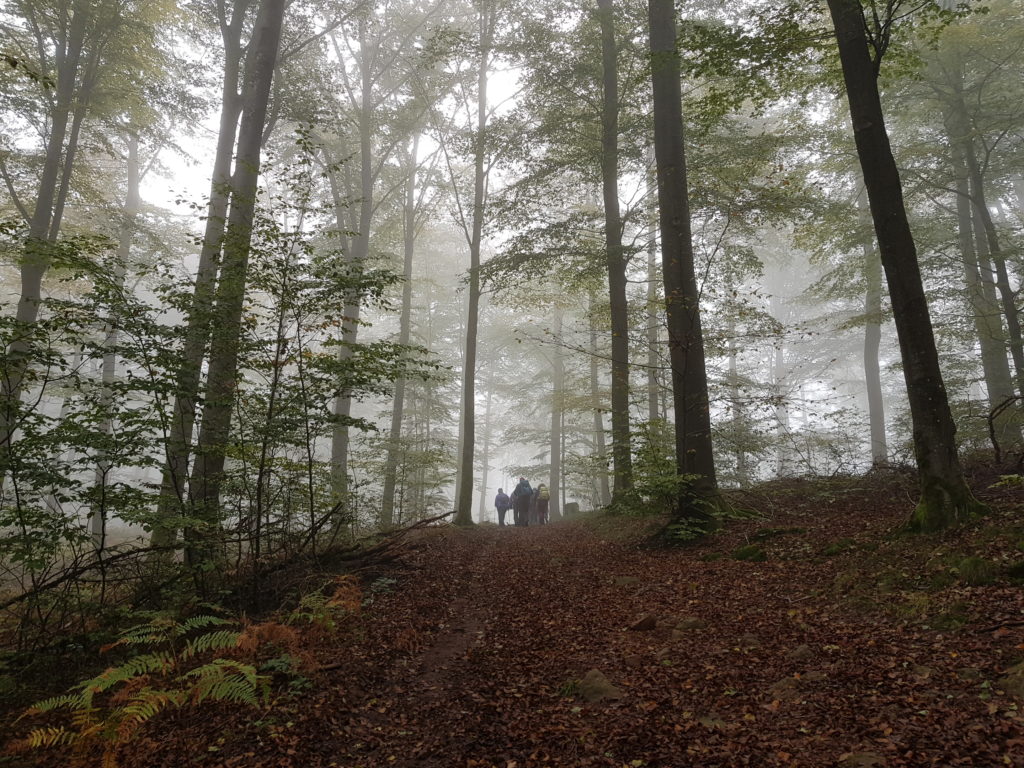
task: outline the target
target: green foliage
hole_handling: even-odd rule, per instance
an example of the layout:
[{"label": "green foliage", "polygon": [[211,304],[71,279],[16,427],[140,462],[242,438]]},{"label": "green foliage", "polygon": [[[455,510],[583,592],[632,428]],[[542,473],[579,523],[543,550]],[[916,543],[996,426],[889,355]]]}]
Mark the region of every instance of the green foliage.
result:
[{"label": "green foliage", "polygon": [[[33,749],[73,744],[83,748],[98,741],[104,749],[104,765],[116,766],[116,752],[119,746],[130,741],[141,726],[164,710],[199,704],[208,700],[255,706],[265,702],[269,695],[269,680],[251,665],[229,658],[214,658],[210,662],[187,669],[186,664],[198,655],[237,649],[241,636],[238,631],[219,628],[232,623],[218,616],[199,615],[180,622],[166,617],[158,617],[124,631],[118,641],[106,647],[144,648],[148,650],[74,686],[69,693],[38,701],[25,714],[36,715],[69,709],[73,728],[48,726],[35,728],[20,744]],[[154,680],[163,681],[164,687],[153,687]]]},{"label": "green foliage", "polygon": [[834,556],[851,550],[856,547],[856,543],[853,539],[847,538],[843,538],[829,544],[822,550],[822,554],[826,556]]},{"label": "green foliage", "polygon": [[998,569],[992,562],[976,556],[969,556],[960,561],[957,567],[960,581],[968,586],[985,586],[993,583],[998,576]]},{"label": "green foliage", "polygon": [[732,554],[733,558],[740,561],[759,562],[763,562],[767,560],[767,556],[765,552],[759,545],[753,544],[748,544],[737,548]]}]

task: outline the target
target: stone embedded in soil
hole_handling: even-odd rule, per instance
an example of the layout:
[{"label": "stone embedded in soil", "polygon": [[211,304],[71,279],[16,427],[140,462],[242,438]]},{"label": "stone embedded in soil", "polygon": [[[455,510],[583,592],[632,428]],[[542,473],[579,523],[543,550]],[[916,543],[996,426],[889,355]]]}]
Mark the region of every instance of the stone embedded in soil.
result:
[{"label": "stone embedded in soil", "polygon": [[613,584],[617,586],[628,586],[637,584],[641,581],[638,577],[632,576],[617,576],[612,579]]},{"label": "stone embedded in soil", "polygon": [[982,673],[979,669],[971,667],[964,667],[957,670],[956,674],[961,680],[970,681],[980,681],[983,677]]},{"label": "stone embedded in soil", "polygon": [[580,697],[588,703],[594,703],[610,699],[621,699],[624,695],[621,690],[612,684],[603,673],[596,669],[591,669],[580,682],[578,689]]},{"label": "stone embedded in soil", "polygon": [[787,653],[786,658],[793,661],[806,661],[811,659],[815,656],[814,652],[809,645],[803,644],[794,648]]},{"label": "stone embedded in soil", "polygon": [[703,620],[696,617],[685,617],[676,624],[676,629],[683,631],[701,629],[705,628],[708,624]]},{"label": "stone embedded in soil", "polygon": [[1019,699],[1024,699],[1024,661],[1007,669],[1003,677],[996,681],[996,687],[1013,696]]},{"label": "stone embedded in soil", "polygon": [[623,661],[626,666],[632,668],[638,668],[644,665],[643,657],[638,654],[628,654],[623,657]]},{"label": "stone embedded in soil", "polygon": [[880,754],[873,752],[853,752],[841,756],[838,761],[838,765],[844,768],[883,768],[888,765],[886,759]]},{"label": "stone embedded in soil", "polygon": [[748,649],[759,648],[761,644],[759,639],[755,634],[747,633],[738,638],[737,645],[741,648]]},{"label": "stone embedded in soil", "polygon": [[656,614],[647,614],[635,622],[628,628],[632,631],[651,631],[656,629],[658,622]]},{"label": "stone embedded in soil", "polygon": [[799,697],[799,680],[793,677],[789,677],[781,679],[769,688],[768,693],[775,699],[785,701],[795,699]]}]

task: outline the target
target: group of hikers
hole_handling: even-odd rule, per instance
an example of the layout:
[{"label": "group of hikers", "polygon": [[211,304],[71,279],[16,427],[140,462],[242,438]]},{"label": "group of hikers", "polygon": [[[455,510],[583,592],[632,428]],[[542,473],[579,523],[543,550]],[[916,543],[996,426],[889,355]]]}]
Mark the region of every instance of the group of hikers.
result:
[{"label": "group of hikers", "polygon": [[513,512],[514,525],[521,526],[544,524],[548,523],[548,513],[550,494],[546,485],[540,483],[537,488],[533,489],[526,477],[520,477],[518,483],[510,495],[504,493],[503,489],[499,488],[494,503],[498,514],[499,526],[505,526],[505,516],[510,508]]}]

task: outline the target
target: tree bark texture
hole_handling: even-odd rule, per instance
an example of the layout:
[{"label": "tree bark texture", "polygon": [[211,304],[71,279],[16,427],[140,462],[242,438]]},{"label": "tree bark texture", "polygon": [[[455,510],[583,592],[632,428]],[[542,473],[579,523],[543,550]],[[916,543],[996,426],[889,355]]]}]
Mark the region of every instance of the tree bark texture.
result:
[{"label": "tree bark texture", "polygon": [[861,237],[864,274],[866,283],[864,311],[865,322],[863,350],[863,356],[868,407],[871,458],[873,466],[885,466],[888,460],[886,425],[879,358],[882,320],[882,266],[875,248],[870,228],[870,214],[865,196],[859,193],[857,201],[859,224],[862,230]]},{"label": "tree bark texture", "polygon": [[707,517],[708,506],[720,504],[712,446],[710,413],[698,289],[695,277],[682,121],[680,67],[676,44],[675,8],[672,0],[648,0],[654,116],[654,139],[657,168],[662,256],[672,376],[677,472],[688,477],[687,490],[681,497],[675,514],[677,518],[701,519]]},{"label": "tree bark texture", "polygon": [[[408,345],[411,337],[412,275],[415,247],[416,225],[416,196],[417,158],[419,133],[413,135],[407,161],[407,175],[403,216],[403,285],[400,314],[398,343],[403,346]],[[384,476],[382,498],[381,525],[385,530],[393,526],[397,470],[406,386],[405,378],[396,381]]]},{"label": "tree bark texture", "polygon": [[601,34],[603,100],[601,119],[602,148],[601,161],[602,186],[605,226],[605,241],[610,307],[611,333],[611,427],[613,470],[613,500],[621,499],[633,486],[629,409],[629,328],[625,253],[622,244],[622,225],[618,196],[618,72],[613,0],[598,0],[598,16]]},{"label": "tree bark texture", "polygon": [[552,386],[549,441],[550,469],[548,487],[550,497],[548,514],[550,520],[560,519],[559,491],[562,486],[561,446],[563,406],[564,374],[564,362],[560,344],[563,326],[563,310],[559,307],[555,307],[552,333],[555,345],[552,350],[551,364],[552,368]]},{"label": "tree bark texture", "polygon": [[597,489],[598,500],[601,506],[606,507],[611,503],[612,497],[608,474],[605,469],[607,462],[607,454],[603,416],[603,405],[601,396],[598,357],[598,338],[595,314],[596,298],[591,294],[589,301],[589,374],[591,405],[593,416],[593,444],[598,466]]},{"label": "tree bark texture", "polygon": [[882,111],[875,69],[869,50],[860,0],[827,0],[834,24],[857,150],[867,192],[880,255],[887,280],[900,347],[913,426],[913,439],[921,489],[921,498],[909,525],[917,530],[937,530],[972,517],[984,508],[974,498],[964,479],[955,444],[955,428],[948,402],[917,258],[916,249],[907,218],[899,173],[892,153]]},{"label": "tree bark texture", "polygon": [[162,478],[157,525],[152,536],[152,545],[161,547],[170,545],[176,537],[178,526],[175,520],[187,511],[187,483],[203,362],[210,342],[211,318],[231,190],[232,163],[242,102],[239,92],[243,52],[241,41],[243,22],[252,2],[240,0],[235,5],[229,22],[226,4],[220,3],[222,40],[224,45],[224,72],[222,83],[221,112],[205,227],[191,303],[187,313],[185,333],[180,362],[175,378],[175,396],[169,428],[167,453]]},{"label": "tree bark texture", "polygon": [[[189,487],[189,493],[194,515],[204,521],[207,531],[192,532],[191,540],[202,539],[219,523],[219,499],[238,380],[238,353],[256,199],[261,160],[260,154],[271,86],[280,42],[286,0],[262,0],[256,20],[246,63],[243,97],[244,104],[239,131],[235,168],[231,181],[231,200],[224,240],[223,256],[213,315],[213,327],[207,383],[196,457]],[[189,546],[190,555],[205,560],[209,552],[197,553],[195,546]]]},{"label": "tree bark texture", "polygon": [[466,340],[463,364],[463,381],[461,411],[461,446],[454,522],[458,525],[472,525],[472,507],[475,441],[475,388],[480,296],[480,266],[484,209],[487,183],[486,164],[487,91],[489,68],[495,20],[495,10],[490,3],[484,2],[480,4],[478,17],[479,65],[477,76],[477,121],[474,151],[474,189],[472,209],[472,229],[469,243],[470,259],[466,322]]}]

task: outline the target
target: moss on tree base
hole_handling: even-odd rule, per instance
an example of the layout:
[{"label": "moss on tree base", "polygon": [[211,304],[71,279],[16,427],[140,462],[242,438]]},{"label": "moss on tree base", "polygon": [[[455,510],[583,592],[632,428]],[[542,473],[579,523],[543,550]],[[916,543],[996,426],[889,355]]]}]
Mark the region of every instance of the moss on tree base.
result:
[{"label": "moss on tree base", "polygon": [[961,478],[951,481],[947,479],[923,478],[921,498],[906,526],[907,531],[918,533],[927,533],[939,531],[968,522],[988,513],[991,508],[976,499]]}]

